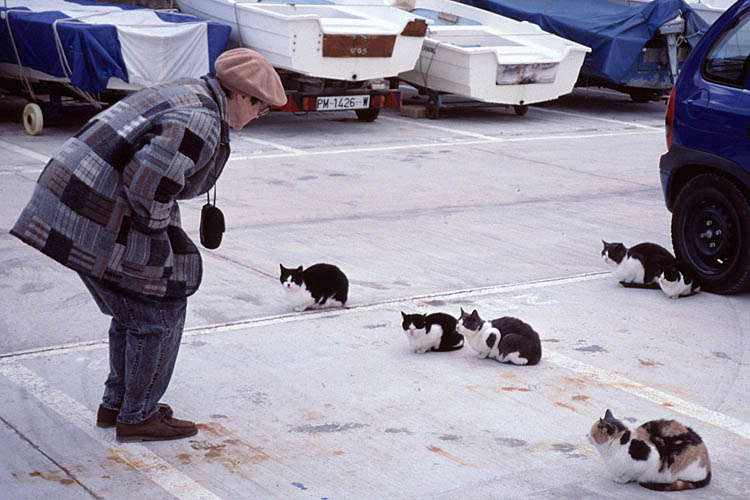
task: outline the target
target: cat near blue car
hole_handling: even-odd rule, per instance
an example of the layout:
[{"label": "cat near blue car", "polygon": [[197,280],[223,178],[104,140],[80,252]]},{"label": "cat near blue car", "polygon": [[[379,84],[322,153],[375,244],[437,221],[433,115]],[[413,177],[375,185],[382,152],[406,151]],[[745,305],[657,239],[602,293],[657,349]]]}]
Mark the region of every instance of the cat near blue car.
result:
[{"label": "cat near blue car", "polygon": [[[706,446],[699,435],[690,428],[674,420],[652,420],[632,430],[608,410],[590,429],[587,438],[601,456],[611,479],[619,483],[635,482],[647,489],[662,491],[676,491],[706,487],[711,482],[711,464]],[[458,318],[443,312],[426,313],[401,311],[401,327],[413,352],[418,353],[458,351],[466,344],[481,359],[490,359],[502,363],[521,366],[536,366],[543,356],[540,335],[532,326],[516,317],[504,316],[485,321],[474,308],[470,313],[461,308]],[[690,267],[679,261],[666,249],[654,243],[645,242],[629,247],[620,242],[607,242],[602,239],[603,247],[601,254],[603,261],[612,268],[612,275],[622,287],[660,289],[672,299],[697,293],[700,287]],[[344,307],[348,299],[348,278],[336,265],[319,263],[308,267],[287,268],[281,265],[279,279],[296,312],[334,307]]]},{"label": "cat near blue car", "polygon": [[700,291],[700,285],[690,267],[685,263],[676,259],[672,253],[658,244],[647,242],[641,243],[629,248],[620,242],[607,242],[602,239],[603,247],[601,254],[603,261],[612,268],[612,276],[623,286],[627,288],[646,288],[661,289],[667,297],[674,299],[684,296],[692,295]]}]

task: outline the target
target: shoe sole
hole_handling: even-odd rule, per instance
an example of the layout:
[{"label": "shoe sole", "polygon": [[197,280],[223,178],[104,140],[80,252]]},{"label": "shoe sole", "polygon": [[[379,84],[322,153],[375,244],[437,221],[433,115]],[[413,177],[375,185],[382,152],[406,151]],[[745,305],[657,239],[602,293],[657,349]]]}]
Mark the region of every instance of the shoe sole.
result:
[{"label": "shoe sole", "polygon": [[168,437],[154,436],[139,435],[127,436],[117,436],[116,438],[118,442],[132,442],[155,441],[160,441],[175,440],[193,436],[199,432],[197,428],[189,433],[172,436]]},{"label": "shoe sole", "polygon": [[100,428],[111,428],[116,426],[116,423],[114,422],[111,423],[107,422],[97,422],[96,425]]}]

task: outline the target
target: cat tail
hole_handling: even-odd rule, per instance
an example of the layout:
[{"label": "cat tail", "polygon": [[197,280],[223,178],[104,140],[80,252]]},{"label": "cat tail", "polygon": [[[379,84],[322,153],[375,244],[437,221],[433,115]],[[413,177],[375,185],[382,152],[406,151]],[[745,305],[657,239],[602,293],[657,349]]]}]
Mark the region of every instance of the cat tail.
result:
[{"label": "cat tail", "polygon": [[661,287],[656,283],[645,284],[620,281],[619,284],[626,288],[631,288],[652,289],[658,289]]},{"label": "cat tail", "polygon": [[444,338],[441,342],[438,348],[434,350],[443,352],[447,352],[456,350],[461,349],[464,345],[464,337],[459,335],[459,338],[450,343],[449,342],[447,346]]},{"label": "cat tail", "polygon": [[700,481],[690,481],[678,480],[671,483],[656,483],[652,482],[646,483],[638,483],[642,486],[648,489],[658,491],[677,491],[700,488],[708,485],[711,479],[711,472],[709,471],[706,478]]}]

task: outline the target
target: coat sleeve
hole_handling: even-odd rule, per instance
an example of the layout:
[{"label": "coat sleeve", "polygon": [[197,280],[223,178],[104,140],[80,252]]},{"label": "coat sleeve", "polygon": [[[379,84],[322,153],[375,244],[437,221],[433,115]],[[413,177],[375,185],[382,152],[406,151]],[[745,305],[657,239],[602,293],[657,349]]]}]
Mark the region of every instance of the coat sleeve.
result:
[{"label": "coat sleeve", "polygon": [[216,117],[206,110],[180,110],[166,114],[146,133],[138,140],[132,158],[123,170],[122,179],[129,202],[133,210],[133,216],[140,230],[147,232],[158,232],[166,230],[175,200],[185,186],[187,179],[203,169],[211,167],[211,159],[218,145],[220,125]]}]

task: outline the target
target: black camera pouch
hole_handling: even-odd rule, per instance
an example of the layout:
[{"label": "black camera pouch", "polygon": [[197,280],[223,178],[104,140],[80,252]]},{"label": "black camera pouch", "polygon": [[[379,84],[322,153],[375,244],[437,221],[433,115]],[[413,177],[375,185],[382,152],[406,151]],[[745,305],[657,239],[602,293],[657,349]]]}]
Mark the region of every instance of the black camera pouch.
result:
[{"label": "black camera pouch", "polygon": [[[220,209],[210,202],[210,198],[208,198],[207,203],[202,207],[200,223],[200,240],[202,245],[208,249],[215,249],[219,247],[221,243],[223,234],[225,230],[225,222],[223,214]],[[215,196],[214,201],[215,204]]]}]

